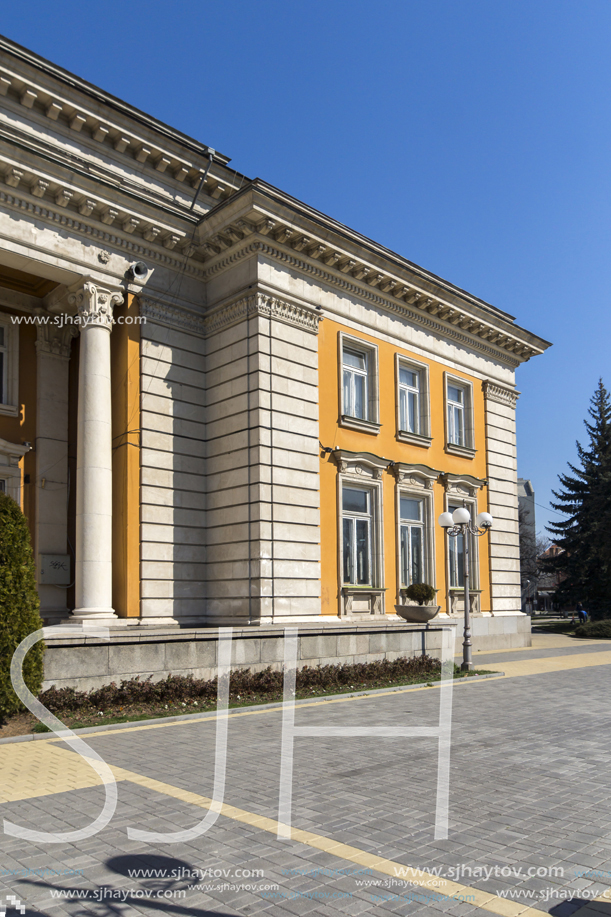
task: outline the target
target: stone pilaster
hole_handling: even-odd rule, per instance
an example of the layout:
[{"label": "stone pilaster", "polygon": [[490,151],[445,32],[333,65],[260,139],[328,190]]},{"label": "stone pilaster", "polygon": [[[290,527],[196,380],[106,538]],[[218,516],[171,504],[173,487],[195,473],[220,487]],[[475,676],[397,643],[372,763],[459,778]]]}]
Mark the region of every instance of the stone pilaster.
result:
[{"label": "stone pilaster", "polygon": [[91,281],[86,281],[70,297],[71,304],[76,305],[80,330],[76,497],[76,568],[75,575],[76,607],[72,616],[83,621],[116,618],[112,606],[112,453],[110,343],[114,306],[123,302],[123,292],[102,287]]},{"label": "stone pilaster", "polygon": [[39,580],[38,587],[41,603],[41,616],[51,624],[68,617],[66,581],[64,585],[47,585],[41,581],[41,555],[68,555],[67,512],[68,490],[68,370],[72,338],[78,333],[78,327],[70,324],[65,325],[59,316],[51,315],[40,308],[38,315],[36,350],[37,356],[36,483],[37,490],[35,531],[36,535],[35,547]]},{"label": "stone pilaster", "polygon": [[491,611],[496,614],[506,612],[515,613],[521,610],[519,537],[518,524],[517,471],[515,408],[519,393],[514,390],[487,380],[484,385],[489,510],[495,521],[489,535],[490,543]]}]

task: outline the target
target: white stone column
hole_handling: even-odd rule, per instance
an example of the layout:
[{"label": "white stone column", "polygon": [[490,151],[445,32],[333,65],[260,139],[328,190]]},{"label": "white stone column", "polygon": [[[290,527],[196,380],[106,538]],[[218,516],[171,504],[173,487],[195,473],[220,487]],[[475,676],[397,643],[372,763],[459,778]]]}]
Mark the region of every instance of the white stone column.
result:
[{"label": "white stone column", "polygon": [[76,305],[80,324],[76,497],[76,560],[75,581],[76,605],[72,618],[85,621],[116,618],[112,605],[112,443],[111,420],[110,334],[112,327],[114,306],[124,301],[122,292],[101,287],[88,280],[69,300]]}]

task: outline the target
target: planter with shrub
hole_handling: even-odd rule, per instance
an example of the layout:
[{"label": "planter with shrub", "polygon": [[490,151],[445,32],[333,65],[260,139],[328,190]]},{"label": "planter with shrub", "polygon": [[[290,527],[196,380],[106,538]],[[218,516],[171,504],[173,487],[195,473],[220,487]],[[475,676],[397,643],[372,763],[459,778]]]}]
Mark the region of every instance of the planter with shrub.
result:
[{"label": "planter with shrub", "polygon": [[426,623],[431,620],[438,614],[440,607],[434,603],[436,595],[436,590],[428,584],[424,583],[416,583],[411,585],[405,590],[405,595],[409,602],[401,605],[395,605],[395,610],[397,614],[405,620],[412,623]]}]

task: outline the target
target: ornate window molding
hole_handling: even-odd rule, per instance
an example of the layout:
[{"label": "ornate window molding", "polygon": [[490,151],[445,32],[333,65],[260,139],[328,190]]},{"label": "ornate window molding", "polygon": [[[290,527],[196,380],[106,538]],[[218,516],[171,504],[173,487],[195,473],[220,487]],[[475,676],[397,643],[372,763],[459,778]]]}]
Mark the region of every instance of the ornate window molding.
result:
[{"label": "ornate window molding", "polygon": [[[339,468],[337,493],[338,545],[338,581],[341,585],[339,599],[339,617],[352,617],[377,616],[384,615],[384,596],[383,507],[383,474],[391,462],[369,453],[354,453],[343,450],[337,450],[332,454]],[[343,545],[343,502],[342,498],[344,486],[367,491],[370,496],[371,534],[371,585],[363,586],[344,584],[343,575],[344,568]]]},{"label": "ornate window molding", "polygon": [[[451,507],[460,506],[464,504],[471,514],[471,519],[475,520],[478,513],[478,506],[477,493],[485,485],[486,481],[467,474],[463,475],[446,473],[442,477],[445,489],[444,510],[449,512]],[[471,612],[475,614],[481,611],[480,597],[481,593],[480,582],[479,538],[469,535],[470,569],[470,596]],[[451,587],[450,560],[450,539],[446,536],[446,572],[447,594],[447,613],[451,615],[464,613],[464,594],[463,587]]]},{"label": "ornate window molding", "polygon": [[400,502],[403,495],[423,501],[423,539],[424,573],[425,581],[435,588],[437,582],[435,556],[435,512],[433,486],[439,476],[439,472],[425,465],[414,464],[394,463],[391,469],[396,478],[395,499],[396,521],[396,556],[397,604],[405,603],[405,588],[401,581],[401,513]]}]

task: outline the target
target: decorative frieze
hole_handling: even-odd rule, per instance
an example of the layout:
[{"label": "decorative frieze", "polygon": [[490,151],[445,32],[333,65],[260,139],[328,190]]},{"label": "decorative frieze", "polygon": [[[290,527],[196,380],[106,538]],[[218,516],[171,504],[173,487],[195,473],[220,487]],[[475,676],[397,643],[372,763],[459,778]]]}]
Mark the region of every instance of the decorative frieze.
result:
[{"label": "decorative frieze", "polygon": [[178,307],[169,305],[146,297],[139,297],[140,315],[146,317],[146,319],[160,324],[203,337],[206,333],[206,326],[204,317],[187,311]]},{"label": "decorative frieze", "polygon": [[520,393],[513,389],[510,389],[488,380],[483,383],[483,390],[485,399],[491,401],[499,403],[515,409]]},{"label": "decorative frieze", "polygon": [[318,324],[323,318],[319,311],[311,307],[297,304],[260,293],[255,293],[217,309],[205,319],[206,329],[206,334],[211,335],[250,316],[259,315],[299,327],[314,334],[318,333]]}]

